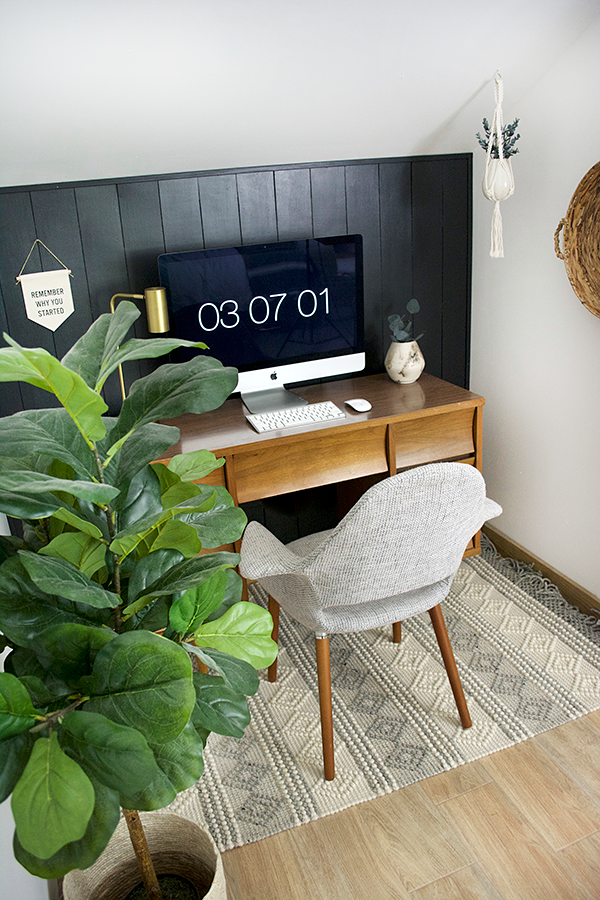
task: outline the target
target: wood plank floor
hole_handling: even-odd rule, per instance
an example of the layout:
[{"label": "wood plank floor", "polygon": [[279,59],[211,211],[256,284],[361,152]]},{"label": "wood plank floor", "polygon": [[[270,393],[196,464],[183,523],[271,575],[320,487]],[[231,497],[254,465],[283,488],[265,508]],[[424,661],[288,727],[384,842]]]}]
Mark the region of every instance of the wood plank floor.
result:
[{"label": "wood plank floor", "polygon": [[592,900],[600,898],[600,710],[510,748],[377,799],[223,854],[229,900],[456,900]]}]

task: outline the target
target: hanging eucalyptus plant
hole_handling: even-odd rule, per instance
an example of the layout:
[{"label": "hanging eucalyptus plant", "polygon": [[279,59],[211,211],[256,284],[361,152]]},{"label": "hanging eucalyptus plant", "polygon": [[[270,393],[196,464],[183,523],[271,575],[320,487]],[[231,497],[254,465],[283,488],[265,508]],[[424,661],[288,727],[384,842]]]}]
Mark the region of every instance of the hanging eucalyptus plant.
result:
[{"label": "hanging eucalyptus plant", "polygon": [[[124,810],[129,822],[136,810],[162,809],[203,775],[203,750],[211,731],[240,738],[250,719],[246,697],[258,690],[256,669],[269,665],[277,654],[269,613],[252,603],[241,602],[241,580],[234,569],[239,557],[230,551],[204,552],[239,539],[247,519],[224,488],[195,483],[224,462],[205,450],[173,457],[168,464],[153,462],[179,439],[178,429],[157,423],[159,419],[218,408],[236,386],[237,372],[202,354],[183,364],[165,364],[135,383],[116,418],[109,418],[101,392],[107,378],[123,361],[159,357],[180,346],[206,348],[201,344],[171,339],[125,340],[139,310],[124,300],[113,315],[101,315],[60,362],[45,350],[22,348],[6,334],[7,347],[0,349],[0,381],[22,381],[54,394],[61,407],[22,411],[0,420],[0,511],[23,522],[23,537],[0,538],[0,639],[9,650],[0,679],[0,803],[12,793],[16,859],[34,875],[56,879],[74,868],[88,868],[105,848]],[[194,654],[213,674],[192,670]]]}]

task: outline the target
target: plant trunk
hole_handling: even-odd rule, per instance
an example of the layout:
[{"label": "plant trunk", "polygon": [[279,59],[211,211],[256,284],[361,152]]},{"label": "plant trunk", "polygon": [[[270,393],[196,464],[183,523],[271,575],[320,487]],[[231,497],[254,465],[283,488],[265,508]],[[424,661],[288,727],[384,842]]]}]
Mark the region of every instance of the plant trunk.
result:
[{"label": "plant trunk", "polygon": [[149,900],[164,900],[158,881],[147,843],[143,828],[138,811],[123,809],[124,816],[126,821],[144,886]]}]

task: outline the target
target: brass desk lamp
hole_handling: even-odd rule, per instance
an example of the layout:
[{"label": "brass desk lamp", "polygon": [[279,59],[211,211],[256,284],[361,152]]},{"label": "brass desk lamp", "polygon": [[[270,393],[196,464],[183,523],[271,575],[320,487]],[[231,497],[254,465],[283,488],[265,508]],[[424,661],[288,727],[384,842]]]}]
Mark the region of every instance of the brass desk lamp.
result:
[{"label": "brass desk lamp", "polygon": [[[110,300],[111,313],[115,313],[115,300],[120,299],[145,300],[148,329],[150,333],[164,333],[170,330],[165,287],[153,287],[145,290],[144,294],[116,293]],[[122,367],[118,366],[123,401],[126,396]]]}]

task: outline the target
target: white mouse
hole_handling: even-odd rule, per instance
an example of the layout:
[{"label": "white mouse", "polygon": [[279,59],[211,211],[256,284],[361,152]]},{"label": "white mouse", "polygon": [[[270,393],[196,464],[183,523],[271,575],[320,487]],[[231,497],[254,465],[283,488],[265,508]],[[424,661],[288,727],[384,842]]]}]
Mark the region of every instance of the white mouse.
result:
[{"label": "white mouse", "polygon": [[353,409],[358,412],[365,412],[369,411],[372,407],[371,403],[364,399],[358,398],[347,400],[344,403]]}]

